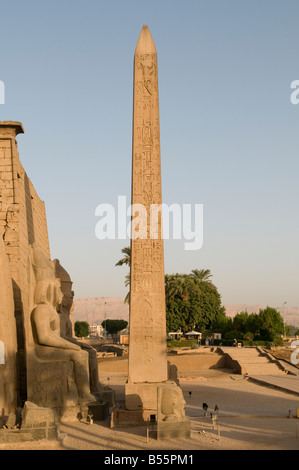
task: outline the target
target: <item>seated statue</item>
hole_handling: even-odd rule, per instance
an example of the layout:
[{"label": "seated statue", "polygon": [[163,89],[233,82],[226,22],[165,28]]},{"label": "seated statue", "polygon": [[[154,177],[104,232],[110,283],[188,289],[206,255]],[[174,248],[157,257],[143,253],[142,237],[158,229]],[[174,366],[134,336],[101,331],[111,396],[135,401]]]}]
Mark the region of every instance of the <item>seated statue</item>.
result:
[{"label": "seated statue", "polygon": [[66,270],[61,265],[58,259],[54,259],[55,274],[58,279],[60,279],[61,285],[61,290],[63,294],[63,297],[57,308],[60,318],[60,331],[61,337],[77,345],[88,353],[89,357],[90,390],[93,393],[103,392],[103,388],[99,381],[98,372],[97,351],[88,344],[78,341],[73,334],[73,324],[71,320],[71,316],[73,309],[73,303],[74,293],[72,289],[72,282],[70,277]]},{"label": "seated statue", "polygon": [[71,361],[74,365],[74,375],[80,404],[84,404],[95,401],[94,397],[90,392],[89,369],[89,357],[87,352],[81,349],[79,345],[62,337],[60,333],[60,317],[57,311],[57,306],[62,302],[63,296],[60,284],[60,280],[56,278],[53,262],[46,257],[45,253],[40,249],[34,246],[32,257],[33,266],[36,282],[34,297],[35,307],[32,312],[31,319],[36,356],[40,359],[47,361]]}]

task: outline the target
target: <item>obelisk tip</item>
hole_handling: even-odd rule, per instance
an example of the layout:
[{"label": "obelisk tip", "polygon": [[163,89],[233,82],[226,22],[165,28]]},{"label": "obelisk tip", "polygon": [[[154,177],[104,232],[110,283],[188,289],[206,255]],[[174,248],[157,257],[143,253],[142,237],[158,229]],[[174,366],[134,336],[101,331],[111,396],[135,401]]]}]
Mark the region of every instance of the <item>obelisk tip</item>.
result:
[{"label": "obelisk tip", "polygon": [[136,48],[135,53],[156,53],[156,50],[154,42],[148,27],[147,25],[143,25],[137,44]]}]

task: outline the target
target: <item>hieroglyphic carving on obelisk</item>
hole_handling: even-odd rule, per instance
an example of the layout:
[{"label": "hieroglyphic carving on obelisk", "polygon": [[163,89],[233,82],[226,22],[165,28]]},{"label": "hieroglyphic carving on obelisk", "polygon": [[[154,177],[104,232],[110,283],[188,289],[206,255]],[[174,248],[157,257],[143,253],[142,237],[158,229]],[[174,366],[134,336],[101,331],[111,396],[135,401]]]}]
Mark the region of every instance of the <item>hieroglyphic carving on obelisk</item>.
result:
[{"label": "hieroglyphic carving on obelisk", "polygon": [[[139,204],[146,208],[146,225],[144,238],[137,238],[138,232],[133,233],[134,222],[132,223],[131,246],[130,320],[129,375],[129,383],[162,382],[167,380],[166,316],[165,309],[165,291],[163,243],[160,216],[156,229],[158,238],[151,238],[150,221],[150,211],[152,206],[162,204],[161,175],[159,109],[157,55],[154,42],[147,26],[143,26],[135,51],[134,70],[133,144],[132,191],[132,205]],[[134,215],[140,219],[142,211]],[[142,235],[141,224],[139,224],[140,235]]]}]

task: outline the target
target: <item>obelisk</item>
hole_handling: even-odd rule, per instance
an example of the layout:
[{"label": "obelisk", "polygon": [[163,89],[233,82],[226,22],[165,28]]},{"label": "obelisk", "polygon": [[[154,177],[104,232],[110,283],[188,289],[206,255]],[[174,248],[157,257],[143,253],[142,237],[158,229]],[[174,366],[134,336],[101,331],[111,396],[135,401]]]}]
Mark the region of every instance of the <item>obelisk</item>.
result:
[{"label": "obelisk", "polygon": [[190,420],[185,417],[183,392],[175,381],[169,380],[167,358],[164,256],[162,228],[162,212],[158,210],[162,205],[160,139],[157,56],[155,45],[149,30],[145,24],[142,29],[135,51],[134,70],[133,142],[132,157],[132,204],[130,294],[130,326],[129,349],[129,367],[128,382],[125,387],[125,408],[115,408],[111,418],[111,426],[143,425],[154,416],[157,423],[157,435],[159,439],[190,436]]},{"label": "obelisk", "polygon": [[[161,217],[158,218],[154,233],[150,231],[151,207],[162,204],[161,175],[159,108],[157,55],[155,45],[148,27],[144,25],[135,50],[134,67],[133,141],[132,158],[132,207],[141,204],[144,209],[143,214],[146,218],[146,230],[138,236],[138,231],[134,231],[134,222],[132,223],[131,244],[130,321],[129,372],[129,383],[159,383],[167,380],[166,314],[165,309],[165,288],[163,242],[161,230]],[[142,214],[137,212],[139,219]]]}]

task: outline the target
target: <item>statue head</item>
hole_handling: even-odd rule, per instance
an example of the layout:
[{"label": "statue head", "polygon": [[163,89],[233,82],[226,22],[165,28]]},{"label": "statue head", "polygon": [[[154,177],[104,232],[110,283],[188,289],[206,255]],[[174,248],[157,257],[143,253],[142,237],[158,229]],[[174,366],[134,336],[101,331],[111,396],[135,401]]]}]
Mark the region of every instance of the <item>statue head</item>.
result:
[{"label": "statue head", "polygon": [[36,305],[43,304],[51,304],[55,309],[62,300],[63,296],[60,286],[60,282],[58,278],[53,280],[41,280],[37,282],[34,295],[34,300]]},{"label": "statue head", "polygon": [[32,264],[33,268],[36,282],[43,281],[41,280],[55,279],[55,271],[53,262],[49,259],[43,250],[35,244],[32,244],[31,249],[32,247],[32,256],[31,254]]},{"label": "statue head", "polygon": [[72,309],[74,296],[74,292],[72,289],[72,284],[73,284],[69,275],[66,270],[62,267],[59,260],[57,259],[56,259],[52,262],[54,263],[55,271],[55,276],[60,280],[62,293],[63,293],[63,297],[61,302],[61,306],[63,310],[69,313],[70,313],[71,309]]},{"label": "statue head", "polygon": [[55,267],[53,262],[48,257],[42,249],[34,243],[31,247],[32,250],[31,255],[31,260],[36,282],[34,294],[34,301],[36,305],[49,303],[55,307],[61,302],[63,296],[61,289],[60,280],[55,277]]},{"label": "statue head", "polygon": [[161,399],[161,412],[164,416],[163,421],[177,421],[181,420],[185,418],[185,413],[184,409],[185,401],[180,387],[175,386],[173,387],[168,387],[162,388]]}]

